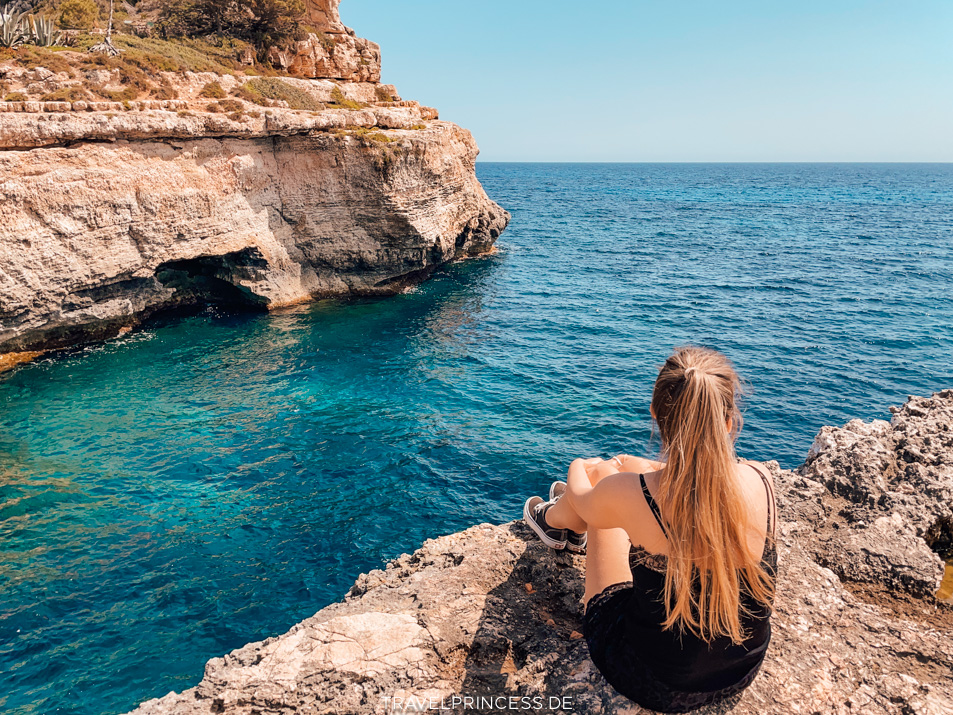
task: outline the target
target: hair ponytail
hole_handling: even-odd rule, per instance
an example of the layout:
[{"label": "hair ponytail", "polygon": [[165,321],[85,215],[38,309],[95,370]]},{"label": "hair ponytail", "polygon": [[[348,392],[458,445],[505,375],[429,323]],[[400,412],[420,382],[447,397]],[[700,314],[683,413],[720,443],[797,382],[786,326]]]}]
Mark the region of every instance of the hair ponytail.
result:
[{"label": "hair ponytail", "polygon": [[669,550],[663,597],[666,605],[666,629],[678,625],[707,640],[727,634],[735,644],[743,641],[741,592],[747,591],[759,602],[769,604],[773,597],[773,580],[748,550],[749,518],[742,489],[737,477],[734,441],[743,420],[736,404],[741,382],[727,357],[707,348],[690,346],[678,348],[661,369],[653,392],[652,405],[662,442],[663,458],[666,462],[659,483],[657,498],[663,516]]}]

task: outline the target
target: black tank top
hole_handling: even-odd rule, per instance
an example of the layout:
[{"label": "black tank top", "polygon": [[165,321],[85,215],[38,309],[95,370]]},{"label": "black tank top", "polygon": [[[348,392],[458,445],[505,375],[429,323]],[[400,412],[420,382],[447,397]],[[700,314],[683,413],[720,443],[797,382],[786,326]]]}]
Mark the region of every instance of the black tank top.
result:
[{"label": "black tank top", "polygon": [[[633,613],[626,619],[629,643],[637,646],[660,679],[674,689],[685,691],[712,691],[727,687],[739,681],[762,661],[770,639],[770,607],[757,601],[746,592],[742,591],[742,626],[747,636],[742,644],[734,644],[728,636],[722,636],[706,642],[687,630],[679,630],[677,626],[663,631],[666,611],[662,598],[667,558],[662,554],[651,554],[641,547],[631,546],[630,563],[633,580]],[[767,535],[761,565],[769,574],[773,583],[776,577],[777,557],[774,534],[775,520],[774,496],[770,478],[751,463],[763,480],[768,500],[768,518]],[[639,475],[645,499],[664,533],[660,509],[646,486],[644,475]]]}]

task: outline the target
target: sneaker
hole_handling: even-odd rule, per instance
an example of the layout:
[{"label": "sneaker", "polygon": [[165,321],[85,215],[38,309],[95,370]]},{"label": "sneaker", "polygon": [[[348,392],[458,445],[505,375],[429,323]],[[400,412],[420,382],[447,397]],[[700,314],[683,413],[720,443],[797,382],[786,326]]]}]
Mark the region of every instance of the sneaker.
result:
[{"label": "sneaker", "polygon": [[[581,554],[585,553],[587,544],[587,536],[586,532],[580,533],[566,529],[566,550],[574,553]],[[554,502],[564,495],[567,488],[567,483],[560,481],[556,481],[551,484],[549,495],[550,502]]]},{"label": "sneaker", "polygon": [[545,521],[545,513],[554,503],[544,501],[541,497],[533,496],[528,499],[524,505],[523,515],[525,523],[532,529],[547,546],[560,551],[567,546],[567,530],[551,528]]}]

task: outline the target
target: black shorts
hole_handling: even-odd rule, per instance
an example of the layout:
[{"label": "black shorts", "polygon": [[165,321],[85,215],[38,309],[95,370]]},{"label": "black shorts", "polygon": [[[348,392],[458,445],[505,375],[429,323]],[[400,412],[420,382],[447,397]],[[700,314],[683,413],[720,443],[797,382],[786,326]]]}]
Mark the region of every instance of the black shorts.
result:
[{"label": "black shorts", "polygon": [[716,691],[704,692],[692,692],[676,690],[660,680],[645,663],[644,654],[638,652],[638,645],[620,635],[626,633],[625,620],[634,611],[631,602],[633,583],[625,582],[612,585],[593,597],[588,604],[583,619],[583,630],[592,660],[602,674],[616,691],[645,708],[667,713],[681,713],[730,698],[738,694],[752,682],[760,667],[760,663],[736,683]]}]

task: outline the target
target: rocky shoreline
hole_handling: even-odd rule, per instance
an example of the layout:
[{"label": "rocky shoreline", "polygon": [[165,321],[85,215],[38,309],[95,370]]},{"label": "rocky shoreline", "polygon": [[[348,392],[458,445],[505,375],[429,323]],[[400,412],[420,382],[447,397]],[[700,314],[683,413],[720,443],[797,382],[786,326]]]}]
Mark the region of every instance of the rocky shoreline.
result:
[{"label": "rocky shoreline", "polygon": [[[360,577],[342,602],[331,605],[282,634],[209,661],[199,686],[141,704],[136,715],[191,715],[201,713],[368,713],[429,711],[480,712],[636,713],[644,711],[615,693],[593,667],[579,632],[584,559],[544,548],[519,521],[501,525],[484,524],[427,542],[417,551]],[[786,471],[768,462],[778,487],[780,572],[773,641],[760,676],[739,698],[699,712],[750,715],[802,713],[876,713],[938,715],[953,711],[953,605],[935,600],[944,565],[936,553],[949,547],[953,525],[953,389],[925,397],[911,397],[887,422],[854,420],[841,427],[823,427],[801,468]]]},{"label": "rocky shoreline", "polygon": [[265,310],[328,296],[393,294],[422,279],[448,260],[488,252],[508,221],[508,214],[486,196],[473,171],[477,149],[470,133],[450,123],[432,122],[424,129],[389,131],[387,143],[374,141],[354,132],[274,131],[265,136],[215,137],[200,133],[188,139],[140,139],[0,153],[0,200],[9,219],[0,228],[0,352],[40,351],[110,337],[161,311],[207,302]]},{"label": "rocky shoreline", "polygon": [[47,351],[108,338],[128,331],[156,313],[210,303],[241,309],[265,310],[330,296],[394,294],[424,279],[446,261],[489,252],[509,220],[509,214],[487,197],[475,174],[476,144],[468,131],[438,119],[437,110],[400,98],[394,85],[380,84],[380,49],[341,24],[335,0],[308,0],[308,14],[316,32],[272,60],[298,76],[265,77],[203,72],[157,72],[151,80],[174,99],[45,101],[40,98],[95,88],[99,93],[119,93],[125,86],[121,69],[71,69],[55,72],[41,66],[21,66],[12,60],[0,63],[0,79],[7,94],[24,100],[0,102],[0,323],[0,370]]}]

